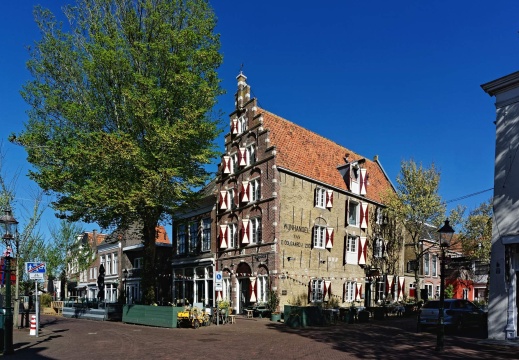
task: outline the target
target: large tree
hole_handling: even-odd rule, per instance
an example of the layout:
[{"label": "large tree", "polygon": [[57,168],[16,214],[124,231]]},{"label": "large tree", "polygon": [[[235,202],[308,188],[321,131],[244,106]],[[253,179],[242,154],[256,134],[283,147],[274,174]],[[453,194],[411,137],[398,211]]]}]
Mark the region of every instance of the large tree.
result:
[{"label": "large tree", "polygon": [[66,26],[59,22],[51,12],[40,7],[35,7],[35,17],[42,37],[31,50],[28,66],[33,78],[23,86],[22,96],[30,106],[24,132],[11,135],[11,140],[23,145],[34,168],[30,175],[44,190],[56,196],[53,206],[61,217],[73,221],[95,222],[105,229],[141,224],[145,253],[142,280],[144,302],[151,303],[154,299],[152,268],[155,257],[156,226],[184,203],[194,198],[196,189],[205,183],[209,175],[204,167],[217,155],[215,141],[219,133],[219,119],[211,110],[222,91],[216,71],[222,61],[218,34],[214,33],[216,18],[207,0],[78,0],[75,5],[64,7]]},{"label": "large tree", "polygon": [[[424,254],[424,248],[422,240],[430,227],[438,225],[441,221],[445,212],[445,205],[442,201],[438,192],[440,180],[440,173],[433,164],[428,168],[411,160],[407,161],[402,161],[400,173],[397,178],[396,192],[388,192],[385,197],[384,200],[388,207],[389,217],[397,219],[404,227],[406,231],[404,238],[404,246],[407,254],[412,254],[414,263],[418,265]],[[419,270],[417,265],[414,269],[415,283],[417,287],[417,300],[420,296],[419,285]]]}]

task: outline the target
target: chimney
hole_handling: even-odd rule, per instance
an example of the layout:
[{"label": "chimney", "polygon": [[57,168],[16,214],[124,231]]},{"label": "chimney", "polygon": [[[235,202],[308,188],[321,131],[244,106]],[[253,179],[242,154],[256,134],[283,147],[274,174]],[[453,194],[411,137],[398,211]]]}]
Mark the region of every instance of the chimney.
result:
[{"label": "chimney", "polygon": [[245,103],[247,103],[250,99],[250,87],[246,82],[247,78],[240,70],[240,74],[237,77],[237,85],[238,89],[236,95],[236,107],[237,109],[241,109]]}]

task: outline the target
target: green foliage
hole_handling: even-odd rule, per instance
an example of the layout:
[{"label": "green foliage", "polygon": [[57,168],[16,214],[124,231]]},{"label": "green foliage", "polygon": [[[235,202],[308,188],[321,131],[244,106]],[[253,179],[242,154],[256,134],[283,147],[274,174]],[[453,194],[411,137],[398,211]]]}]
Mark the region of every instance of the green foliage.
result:
[{"label": "green foliage", "polygon": [[[406,231],[406,235],[404,239],[404,246],[413,249],[415,260],[418,261],[423,257],[424,252],[420,241],[425,233],[428,224],[439,224],[443,219],[445,211],[445,206],[438,193],[440,178],[440,174],[433,164],[427,168],[410,160],[401,162],[401,169],[397,179],[396,193],[392,192],[385,193],[383,201],[388,206],[389,218],[393,218],[404,226]],[[418,270],[415,270],[415,282],[419,284]]]},{"label": "green foliage", "polygon": [[53,299],[51,295],[47,293],[45,293],[40,296],[40,303],[42,307],[50,307]]},{"label": "green foliage", "polygon": [[337,297],[333,296],[332,296],[329,301],[325,303],[325,308],[330,309],[334,309],[339,307],[339,301]]},{"label": "green foliage", "polygon": [[463,251],[469,258],[474,259],[482,260],[486,262],[490,262],[490,254],[492,235],[492,215],[493,217],[492,201],[490,200],[481,204],[475,209],[470,212],[469,215],[462,224],[462,227],[459,236]]},{"label": "green foliage", "polygon": [[196,199],[196,190],[207,181],[210,175],[204,168],[218,154],[215,140],[219,133],[219,119],[211,110],[222,92],[216,70],[221,63],[219,36],[214,33],[216,18],[206,0],[169,1],[165,0],[150,1],[77,0],[76,5],[64,8],[68,23],[65,29],[51,12],[40,7],[35,8],[35,15],[42,37],[30,51],[28,66],[33,78],[24,85],[21,95],[30,107],[25,128],[20,134],[12,134],[9,140],[24,146],[33,169],[29,175],[45,191],[55,195],[53,206],[61,217],[73,221],[96,222],[104,229],[115,226],[124,228],[135,223],[142,224],[143,244],[151,249],[145,253],[150,264],[142,273],[143,295],[146,303],[154,299],[152,275],[156,225],[161,221],[167,220],[179,207]]},{"label": "green foliage", "polygon": [[308,295],[305,293],[300,293],[300,294],[296,296],[291,296],[293,297],[289,300],[289,304],[296,306],[304,306],[308,305]]},{"label": "green foliage", "polygon": [[78,273],[87,269],[91,264],[95,256],[93,249],[87,240],[79,237],[84,231],[80,225],[63,220],[59,221],[59,228],[55,227],[50,227],[50,233],[53,241],[46,246],[46,252],[43,259],[46,261],[47,272],[52,276],[57,278],[61,274],[65,272],[68,264],[73,265]]},{"label": "green foliage", "polygon": [[447,299],[453,298],[454,294],[454,288],[452,284],[450,284],[446,286],[444,290],[445,298],[449,298]]},{"label": "green foliage", "polygon": [[267,303],[267,307],[271,313],[278,312],[278,308],[280,301],[277,291],[273,291],[272,289],[269,289],[269,291]]},{"label": "green foliage", "polygon": [[230,306],[230,302],[226,300],[221,300],[223,301],[219,301],[217,305],[218,309],[222,310],[223,309],[228,309]]}]

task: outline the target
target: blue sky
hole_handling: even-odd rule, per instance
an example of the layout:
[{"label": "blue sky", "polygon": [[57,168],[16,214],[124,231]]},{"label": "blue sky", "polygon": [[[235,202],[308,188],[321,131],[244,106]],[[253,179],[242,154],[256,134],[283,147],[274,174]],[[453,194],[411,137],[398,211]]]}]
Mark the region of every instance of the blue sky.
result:
[{"label": "blue sky", "polygon": [[[432,162],[441,170],[440,195],[447,201],[482,191],[493,187],[495,101],[481,90],[479,85],[519,70],[519,2],[512,0],[483,1],[477,0],[438,1],[402,0],[368,0],[364,1],[332,0],[319,3],[304,1],[251,1],[221,0],[212,2],[219,21],[217,30],[221,35],[224,62],[219,71],[226,94],[220,98],[217,107],[225,114],[222,125],[228,132],[228,114],[233,110],[236,76],[242,67],[260,106],[338,143],[370,159],[377,155],[394,184],[403,160],[413,159],[429,167]],[[23,0],[5,2],[0,13],[0,34],[2,53],[0,60],[1,81],[0,88],[0,140],[7,158],[3,166],[4,172],[22,171],[17,183],[17,207],[30,206],[31,190],[37,188],[24,177],[29,166],[24,150],[7,142],[8,134],[23,130],[27,107],[19,94],[22,84],[30,78],[25,66],[28,54],[25,48],[40,37],[32,15],[32,7],[39,3],[59,13],[59,5],[68,1]],[[489,198],[491,191],[456,202],[450,202],[448,206],[465,205],[470,210]],[[43,232],[54,219],[50,209],[42,226]],[[94,229],[95,225],[87,225],[86,230]],[[218,145],[224,151],[221,137]],[[216,171],[216,160],[210,169]]]}]

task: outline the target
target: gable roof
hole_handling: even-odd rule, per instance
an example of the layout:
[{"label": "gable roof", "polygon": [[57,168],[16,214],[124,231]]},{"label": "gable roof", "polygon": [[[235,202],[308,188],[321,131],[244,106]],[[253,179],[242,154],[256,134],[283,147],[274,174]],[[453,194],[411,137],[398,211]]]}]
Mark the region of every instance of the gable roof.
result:
[{"label": "gable roof", "polygon": [[345,165],[345,156],[351,162],[365,159],[364,167],[366,167],[369,181],[366,198],[382,204],[382,197],[384,192],[390,189],[395,189],[377,160],[371,161],[336,143],[266,110],[258,108],[258,112],[262,113],[265,128],[270,131],[269,136],[270,144],[276,148],[276,167],[288,170],[348,192],[347,184],[336,167]]}]

